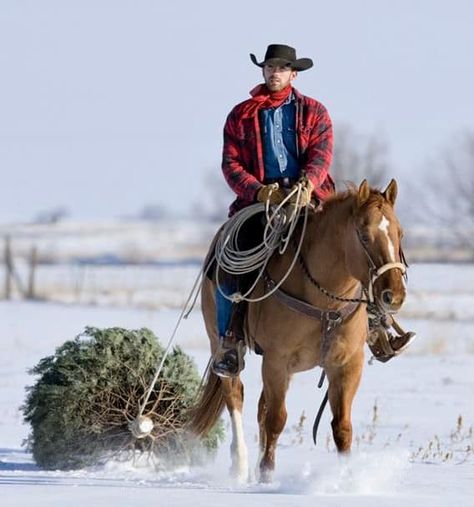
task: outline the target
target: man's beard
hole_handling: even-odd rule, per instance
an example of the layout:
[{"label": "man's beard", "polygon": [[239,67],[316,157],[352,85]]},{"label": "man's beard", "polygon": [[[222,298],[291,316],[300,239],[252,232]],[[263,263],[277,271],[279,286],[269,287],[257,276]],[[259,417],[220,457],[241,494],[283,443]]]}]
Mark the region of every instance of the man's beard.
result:
[{"label": "man's beard", "polygon": [[270,91],[279,91],[286,87],[287,85],[288,84],[284,84],[281,80],[269,79],[268,79],[266,83],[267,87]]}]

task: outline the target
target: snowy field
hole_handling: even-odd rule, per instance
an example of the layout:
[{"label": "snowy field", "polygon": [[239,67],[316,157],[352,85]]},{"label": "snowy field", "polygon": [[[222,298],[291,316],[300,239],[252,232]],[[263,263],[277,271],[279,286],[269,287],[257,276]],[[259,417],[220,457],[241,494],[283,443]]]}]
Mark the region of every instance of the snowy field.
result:
[{"label": "snowy field", "polygon": [[[320,427],[318,446],[314,447],[311,437],[312,423],[323,394],[316,386],[320,370],[295,375],[288,396],[288,421],[277,451],[277,465],[273,484],[265,485],[256,484],[253,469],[257,459],[256,403],[260,392],[259,357],[248,356],[243,378],[247,388],[244,421],[252,468],[248,484],[236,484],[228,477],[230,433],[226,416],[228,435],[214,462],[203,468],[156,471],[150,466],[111,462],[104,466],[70,472],[39,470],[21,445],[29,430],[22,422],[18,408],[24,401],[24,388],[33,381],[25,371],[68,339],[74,338],[86,325],[99,326],[150,327],[166,344],[180,312],[179,307],[191,285],[197,268],[161,266],[156,279],[162,281],[161,292],[153,293],[153,297],[168,299],[166,304],[131,308],[125,299],[115,306],[83,304],[8,302],[0,303],[0,506],[92,506],[183,505],[228,506],[246,505],[357,506],[474,506],[474,373],[474,265],[432,265],[412,265],[410,270],[409,297],[401,318],[403,325],[418,332],[418,338],[408,353],[385,364],[366,366],[353,411],[354,436],[353,453],[349,459],[339,459],[330,438],[329,411],[324,414]],[[182,324],[176,341],[195,359],[202,372],[208,359],[206,338],[198,308]],[[150,280],[151,270],[143,279]]]}]

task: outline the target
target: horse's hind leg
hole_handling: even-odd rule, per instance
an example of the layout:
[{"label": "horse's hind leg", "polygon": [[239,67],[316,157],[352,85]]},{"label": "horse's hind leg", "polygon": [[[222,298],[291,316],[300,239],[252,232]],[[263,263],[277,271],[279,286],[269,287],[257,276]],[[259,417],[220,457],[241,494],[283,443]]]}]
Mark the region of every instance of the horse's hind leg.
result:
[{"label": "horse's hind leg", "polygon": [[262,390],[259,400],[258,405],[258,417],[257,415],[259,430],[259,456],[257,462],[256,476],[258,477],[260,473],[259,467],[265,451],[266,445],[266,431],[265,426],[266,408],[264,391]]},{"label": "horse's hind leg", "polygon": [[239,377],[233,378],[224,378],[222,379],[225,402],[231,418],[232,432],[231,455],[232,462],[231,471],[232,476],[236,477],[241,482],[245,482],[248,478],[248,452],[244,437],[242,414],[244,395],[244,387]]},{"label": "horse's hind leg", "polygon": [[275,452],[278,439],[285,426],[287,415],[285,399],[290,377],[285,366],[277,362],[273,362],[264,357],[262,371],[264,390],[260,399],[259,408],[260,442],[262,454],[259,466],[260,476],[259,478],[260,482],[270,482],[275,466]]},{"label": "horse's hind leg", "polygon": [[350,361],[342,366],[336,367],[332,366],[326,368],[329,384],[329,400],[333,416],[331,424],[332,426],[333,436],[337,449],[341,453],[346,453],[350,452],[352,441],[352,428],[351,415],[352,403],[359,385],[363,366],[363,351],[359,352]]}]

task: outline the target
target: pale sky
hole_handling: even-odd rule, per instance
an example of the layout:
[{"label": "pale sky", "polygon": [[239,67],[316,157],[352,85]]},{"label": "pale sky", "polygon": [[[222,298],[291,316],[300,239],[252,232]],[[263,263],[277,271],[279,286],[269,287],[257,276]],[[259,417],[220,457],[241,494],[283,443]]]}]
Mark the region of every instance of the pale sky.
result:
[{"label": "pale sky", "polygon": [[161,204],[176,212],[186,210],[201,197],[203,176],[213,169],[219,179],[223,123],[232,106],[248,97],[248,91],[261,81],[260,69],[250,63],[249,52],[262,59],[268,43],[285,43],[296,47],[299,57],[312,57],[316,67],[300,74],[294,84],[301,91],[325,103],[335,124],[351,124],[359,133],[380,134],[389,142],[394,177],[400,179],[402,194],[410,179],[422,185],[421,170],[466,127],[474,130],[474,1],[391,0],[226,1],[60,0],[0,0],[0,161],[1,175],[0,222],[31,219],[40,211],[64,205],[75,218],[106,218],[136,213],[146,204]]}]

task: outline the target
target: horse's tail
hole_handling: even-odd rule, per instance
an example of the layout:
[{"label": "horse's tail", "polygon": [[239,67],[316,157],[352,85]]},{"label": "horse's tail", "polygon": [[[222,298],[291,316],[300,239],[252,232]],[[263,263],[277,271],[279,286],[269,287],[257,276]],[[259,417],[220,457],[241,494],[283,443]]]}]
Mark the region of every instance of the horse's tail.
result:
[{"label": "horse's tail", "polygon": [[225,406],[225,402],[222,383],[222,379],[209,369],[205,383],[202,388],[196,405],[192,408],[189,421],[187,426],[190,431],[197,436],[204,436],[210,431],[217,421]]}]

